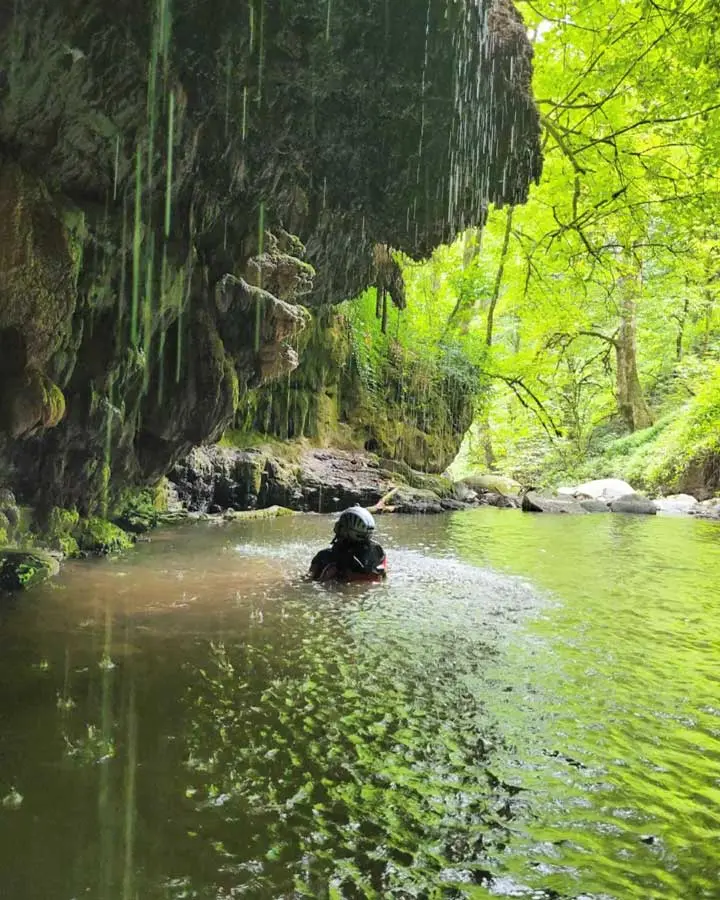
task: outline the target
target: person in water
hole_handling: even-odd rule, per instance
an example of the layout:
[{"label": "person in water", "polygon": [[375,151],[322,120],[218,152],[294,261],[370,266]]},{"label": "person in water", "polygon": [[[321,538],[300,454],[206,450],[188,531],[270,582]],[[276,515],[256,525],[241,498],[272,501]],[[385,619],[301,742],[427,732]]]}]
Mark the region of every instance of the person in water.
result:
[{"label": "person in water", "polygon": [[317,553],[310,565],[310,577],[317,581],[339,580],[346,581],[369,580],[373,581],[385,578],[387,571],[387,563],[384,549],[371,538],[375,530],[375,522],[372,515],[366,509],[356,506],[343,511],[334,526],[334,537],[331,546]]}]

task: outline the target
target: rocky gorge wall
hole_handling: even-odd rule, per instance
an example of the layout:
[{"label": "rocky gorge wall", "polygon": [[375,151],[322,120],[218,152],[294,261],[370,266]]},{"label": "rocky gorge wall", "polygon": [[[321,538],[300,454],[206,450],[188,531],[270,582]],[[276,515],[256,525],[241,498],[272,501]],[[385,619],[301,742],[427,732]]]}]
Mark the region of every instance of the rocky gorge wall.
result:
[{"label": "rocky gorge wall", "polygon": [[[489,203],[521,203],[540,172],[539,120],[531,95],[531,50],[521,20],[508,0],[410,0],[398,5],[376,0],[293,0],[219,0],[210,7],[199,0],[19,0],[0,9],[0,482],[43,513],[60,506],[103,515],[128,484],[151,484],[198,444],[215,440],[250,409],[264,416],[255,389],[296,369],[298,337],[310,320],[309,309],[340,302],[372,284],[387,284],[376,248],[390,246],[418,259],[463,227],[482,224]],[[418,446],[438,469],[448,450],[431,450]],[[340,411],[340,418],[360,414],[361,405]]]},{"label": "rocky gorge wall", "polygon": [[266,384],[244,395],[237,410],[236,427],[241,445],[246,445],[250,434],[265,438],[295,441],[306,438],[317,446],[364,450],[405,464],[421,472],[442,473],[456,456],[464,436],[472,423],[474,398],[481,378],[474,366],[456,354],[439,354],[432,360],[423,359],[393,339],[370,356],[365,345],[373,338],[359,323],[349,319],[346,306],[318,308],[310,325],[297,337],[300,365],[285,378]]}]

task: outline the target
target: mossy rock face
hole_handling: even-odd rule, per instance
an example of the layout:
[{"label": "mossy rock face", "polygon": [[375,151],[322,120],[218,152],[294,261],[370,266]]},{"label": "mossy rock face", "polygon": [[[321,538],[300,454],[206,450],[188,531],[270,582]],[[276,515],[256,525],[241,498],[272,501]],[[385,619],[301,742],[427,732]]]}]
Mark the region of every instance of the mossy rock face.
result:
[{"label": "mossy rock face", "polygon": [[74,534],[81,552],[90,554],[105,555],[130,549],[134,543],[132,537],[116,525],[98,517],[92,517],[80,523]]},{"label": "mossy rock face", "polygon": [[47,523],[43,531],[43,544],[54,550],[60,552],[66,557],[73,557],[79,554],[79,546],[73,533],[79,524],[79,515],[77,511],[54,507],[50,512],[47,518]]},{"label": "mossy rock face", "polygon": [[409,482],[413,487],[431,491],[439,497],[443,499],[452,499],[456,498],[456,493],[453,482],[449,479],[440,475],[431,475],[414,472],[412,478]]},{"label": "mossy rock face", "polygon": [[7,549],[0,551],[0,588],[10,591],[26,590],[37,585],[58,574],[60,568],[58,560],[51,555],[41,550],[23,550]]},{"label": "mossy rock face", "polygon": [[517,482],[510,478],[496,474],[486,474],[469,476],[463,479],[462,483],[472,490],[479,493],[487,491],[492,492],[506,496],[515,497],[519,496],[522,486]]},{"label": "mossy rock face", "polygon": [[20,511],[16,503],[13,493],[7,489],[0,489],[0,545],[10,542],[17,532],[20,521]]},{"label": "mossy rock face", "polygon": [[13,163],[0,159],[0,346],[7,351],[0,356],[0,371],[7,376],[21,374],[29,365],[41,371],[52,355],[69,336],[76,302],[75,268],[61,211],[55,204],[43,183]]},{"label": "mossy rock face", "polygon": [[275,505],[267,508],[258,510],[228,511],[224,513],[224,518],[230,521],[262,520],[295,515],[295,511],[285,507]]},{"label": "mossy rock face", "polygon": [[143,534],[157,527],[161,519],[162,513],[158,508],[156,495],[152,490],[127,491],[112,518],[113,524],[125,531],[134,534]]}]

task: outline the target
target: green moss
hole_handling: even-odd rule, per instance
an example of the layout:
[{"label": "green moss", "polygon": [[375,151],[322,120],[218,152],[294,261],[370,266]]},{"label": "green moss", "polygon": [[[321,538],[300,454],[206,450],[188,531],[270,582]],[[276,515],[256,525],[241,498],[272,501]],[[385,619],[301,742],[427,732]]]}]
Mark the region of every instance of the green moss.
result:
[{"label": "green moss", "polygon": [[64,556],[69,557],[77,556],[79,552],[78,543],[74,535],[79,523],[79,515],[77,511],[56,507],[50,511],[45,531],[43,543],[52,549],[62,552]]},{"label": "green moss", "polygon": [[36,586],[59,572],[59,564],[55,558],[41,550],[6,550],[0,551],[0,588],[10,591],[23,590]]},{"label": "green moss", "polygon": [[229,511],[224,514],[224,518],[232,521],[239,520],[260,520],[295,515],[298,513],[288,508],[279,506],[272,506],[261,510],[233,511]]},{"label": "green moss", "polygon": [[3,527],[0,527],[0,547],[6,546],[9,542],[8,533],[7,529]]},{"label": "green moss", "polygon": [[80,550],[85,553],[90,553],[104,555],[129,549],[133,546],[133,539],[118,526],[99,517],[91,517],[80,522],[74,533]]},{"label": "green moss", "polygon": [[84,249],[88,236],[85,213],[77,208],[66,206],[62,212],[62,218],[68,242],[68,248],[72,262],[73,281],[76,286],[83,266],[84,254]]},{"label": "green moss", "polygon": [[128,489],[122,493],[119,501],[114,509],[111,517],[114,524],[125,531],[135,534],[141,534],[149,531],[158,526],[162,514],[157,505],[159,503],[164,503],[164,496],[159,489]]},{"label": "green moss", "polygon": [[44,379],[44,406],[43,423],[44,427],[49,428],[55,427],[64,417],[66,409],[65,397],[61,389],[49,379]]}]

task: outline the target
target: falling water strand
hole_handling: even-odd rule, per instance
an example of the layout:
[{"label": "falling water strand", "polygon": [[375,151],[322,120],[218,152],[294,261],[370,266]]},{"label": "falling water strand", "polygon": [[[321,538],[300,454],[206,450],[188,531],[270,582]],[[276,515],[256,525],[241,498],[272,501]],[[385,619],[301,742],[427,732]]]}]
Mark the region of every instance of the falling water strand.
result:
[{"label": "falling water strand", "polygon": [[133,276],[130,333],[132,346],[137,346],[138,340],[138,317],[140,282],[142,239],[142,153],[140,143],[136,149],[135,205],[133,248]]},{"label": "falling water strand", "polygon": [[[262,287],[262,257],[264,252],[265,208],[264,201],[261,201],[259,209],[258,236],[258,253],[259,277],[260,287]],[[259,296],[256,306],[255,331],[255,340],[254,344],[256,353],[260,348],[260,338],[262,311],[262,300]]]},{"label": "falling water strand", "polygon": [[163,0],[158,0],[155,17],[153,23],[153,28],[150,57],[148,63],[147,113],[148,135],[147,158],[148,204],[150,208],[152,201],[152,192],[154,173],[154,161],[155,139],[157,116],[157,86],[158,64],[160,53],[162,12],[164,5]]},{"label": "falling water strand", "polygon": [[[100,900],[109,900],[112,881],[112,873],[114,817],[114,807],[110,795],[110,772],[106,759],[101,759],[99,769],[99,791],[98,800],[100,827]],[[109,605],[106,601],[105,610],[105,623],[103,653],[101,664],[101,675],[102,689],[100,734],[103,756],[106,756],[111,744],[112,702],[112,665],[110,654],[112,639],[112,620]]]},{"label": "falling water strand", "polygon": [[248,99],[248,88],[246,84],[243,88],[243,98],[242,121],[242,140],[245,141],[247,136],[247,121]]},{"label": "falling water strand", "polygon": [[109,377],[107,404],[107,412],[105,426],[105,436],[103,480],[102,513],[103,517],[107,519],[108,509],[109,474],[111,470],[112,458],[112,432],[113,418],[115,409],[114,404],[114,373],[111,373]]},{"label": "falling water strand", "polygon": [[164,391],[165,359],[166,330],[165,325],[166,301],[168,268],[167,251],[167,246],[164,246],[162,259],[159,306],[159,318],[160,322],[159,335],[159,350],[158,406],[162,404]]},{"label": "falling water strand", "polygon": [[159,38],[160,52],[163,58],[164,67],[163,68],[164,79],[167,81],[169,62],[170,39],[172,27],[172,22],[170,6],[170,0],[159,0],[160,5],[159,22]]},{"label": "falling water strand", "polygon": [[258,64],[258,90],[257,101],[259,105],[262,101],[264,71],[265,55],[265,0],[260,0],[260,14],[259,37]]},{"label": "falling water strand", "polygon": [[182,369],[182,345],[183,323],[183,312],[185,303],[189,298],[189,293],[191,281],[190,274],[186,272],[187,283],[185,292],[178,291],[178,304],[176,352],[175,379],[176,383],[179,383]]},{"label": "falling water strand", "polygon": [[113,195],[113,201],[117,201],[117,197],[119,174],[119,166],[120,144],[120,137],[118,134],[116,137],[115,153],[114,166]]},{"label": "falling water strand", "polygon": [[426,84],[429,53],[430,22],[431,8],[431,0],[428,0],[426,16],[425,37],[424,55],[421,86],[421,117],[416,183],[420,184],[420,177],[421,167],[424,145],[424,140],[426,121]]},{"label": "falling water strand", "polygon": [[123,879],[123,900],[133,900],[136,896],[134,889],[134,851],[136,796],[137,733],[137,721],[134,680],[131,680],[129,691],[127,715],[127,759],[125,775],[125,808],[124,837],[125,849]]},{"label": "falling water strand", "polygon": [[227,141],[229,133],[230,105],[231,73],[232,73],[232,61],[231,48],[228,46],[226,62],[225,97],[224,137]]},{"label": "falling water strand", "polygon": [[126,300],[127,279],[128,222],[127,207],[123,201],[122,231],[121,229],[121,246],[120,261],[121,259],[119,294],[117,308],[117,313],[116,334],[121,335],[122,331]]},{"label": "falling water strand", "polygon": [[144,367],[143,382],[143,392],[147,393],[149,384],[153,313],[153,282],[155,247],[155,232],[149,232],[149,250],[146,268],[143,316],[143,363]]},{"label": "falling water strand", "polygon": [[326,42],[330,40],[331,13],[332,11],[332,0],[327,0],[326,26],[325,35]]},{"label": "falling water strand", "polygon": [[166,241],[169,237],[171,224],[172,206],[173,165],[174,157],[174,125],[175,103],[175,96],[172,91],[169,96],[168,117],[168,123],[166,177],[165,206],[164,233]]}]

